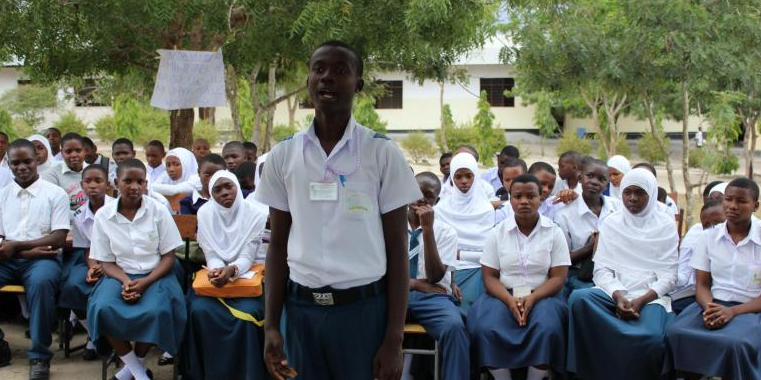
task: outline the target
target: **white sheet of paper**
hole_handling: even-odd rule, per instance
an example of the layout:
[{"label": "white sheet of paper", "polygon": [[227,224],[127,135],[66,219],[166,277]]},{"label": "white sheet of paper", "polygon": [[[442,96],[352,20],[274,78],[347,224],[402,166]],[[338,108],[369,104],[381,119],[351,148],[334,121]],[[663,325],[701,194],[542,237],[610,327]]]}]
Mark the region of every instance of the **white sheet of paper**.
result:
[{"label": "white sheet of paper", "polygon": [[215,52],[172,50],[162,49],[157,51],[161,57],[151,102],[153,107],[169,110],[185,109],[199,107],[223,107],[227,105],[225,89],[224,70],[224,63],[221,49]]},{"label": "white sheet of paper", "polygon": [[249,280],[251,279],[255,276],[256,272],[257,271],[249,271],[237,277],[240,278]]}]

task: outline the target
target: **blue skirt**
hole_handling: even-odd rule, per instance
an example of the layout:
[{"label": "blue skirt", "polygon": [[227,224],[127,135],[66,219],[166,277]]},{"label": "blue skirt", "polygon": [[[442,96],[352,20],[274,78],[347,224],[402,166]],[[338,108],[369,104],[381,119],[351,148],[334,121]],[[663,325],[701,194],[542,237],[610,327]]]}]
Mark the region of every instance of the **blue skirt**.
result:
[{"label": "blue skirt", "polygon": [[[718,376],[731,379],[761,379],[761,313],[737,315],[725,326],[717,330],[710,330],[704,327],[702,316],[702,309],[699,304],[693,303],[682,312],[668,329],[667,337],[674,369],[710,376]],[[725,306],[732,306],[738,303],[714,301]]]},{"label": "blue skirt", "polygon": [[[236,318],[217,298],[197,296],[191,288],[188,299],[188,331],[185,344],[187,352],[187,374],[190,379],[200,379],[252,380],[265,379],[269,376],[263,361],[264,332],[262,327],[258,327],[254,323]],[[263,297],[255,298],[235,298],[223,300],[231,307],[252,315],[255,319],[263,321],[264,315]]]},{"label": "blue skirt", "polygon": [[694,303],[696,299],[695,296],[691,296],[683,298],[676,300],[672,300],[672,310],[677,316],[681,314],[683,310],[684,310],[689,306]]},{"label": "blue skirt", "polygon": [[640,312],[640,319],[625,322],[615,316],[616,305],[612,299],[599,288],[577,290],[572,293],[569,302],[570,312],[568,350],[568,371],[574,373],[579,377],[590,380],[615,378],[619,380],[649,380],[658,379],[667,372],[665,362],[667,355],[665,332],[668,325],[674,318],[674,314],[667,312],[661,305],[651,304],[644,306]]},{"label": "blue skirt", "polygon": [[566,343],[568,312],[565,300],[561,294],[543,299],[537,302],[529,315],[527,326],[521,328],[505,304],[487,293],[482,295],[470,310],[467,320],[467,327],[471,337],[472,347],[476,349],[479,367],[516,369],[529,366],[548,365],[561,372],[565,370]]},{"label": "blue skirt", "polygon": [[86,310],[89,296],[93,288],[93,285],[87,284],[85,280],[89,269],[84,257],[84,250],[78,250],[64,255],[62,269],[60,293],[58,303],[59,307],[69,309],[81,311]]},{"label": "blue skirt", "polygon": [[[187,312],[185,301],[181,288],[174,274],[170,273],[150,285],[137,303],[129,304],[123,301],[121,295],[122,283],[110,277],[104,277],[96,284],[89,299],[87,308],[89,331],[94,342],[107,336],[126,341],[153,344],[175,356],[178,352],[183,339],[186,326]],[[133,280],[147,275],[128,275]]]},{"label": "blue skirt", "polygon": [[483,281],[482,272],[480,268],[474,268],[470,269],[455,270],[454,274],[456,283],[460,289],[462,297],[459,307],[461,313],[464,317],[467,316],[472,305],[481,295],[485,293],[485,288]]},{"label": "blue skirt", "polygon": [[594,282],[589,282],[583,281],[578,278],[579,268],[571,266],[569,270],[566,283],[563,289],[563,294],[567,300],[573,291],[580,289],[584,289],[594,287]]}]

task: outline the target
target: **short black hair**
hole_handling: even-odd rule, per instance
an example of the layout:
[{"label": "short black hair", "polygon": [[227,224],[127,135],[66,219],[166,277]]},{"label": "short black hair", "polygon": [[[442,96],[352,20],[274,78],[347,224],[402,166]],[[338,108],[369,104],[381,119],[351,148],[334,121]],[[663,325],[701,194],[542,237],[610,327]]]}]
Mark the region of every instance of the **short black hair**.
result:
[{"label": "short black hair", "polygon": [[642,162],[633,166],[633,168],[643,168],[649,170],[657,179],[657,173],[655,167],[650,163],[646,162]]},{"label": "short black hair", "polygon": [[130,148],[129,149],[134,151],[134,145],[132,141],[126,138],[121,137],[115,140],[112,145],[112,151],[115,146],[120,145],[126,145]]},{"label": "short black hair", "polygon": [[121,164],[118,165],[117,170],[117,177],[121,176],[124,170],[131,169],[139,169],[146,173],[147,173],[146,167],[143,162],[139,160],[134,158],[124,160]]},{"label": "short black hair", "polygon": [[[357,72],[358,78],[363,76],[364,67],[362,55],[359,51],[347,43],[343,41],[337,40],[330,40],[324,42],[315,48],[312,54],[317,50],[323,47],[337,47],[342,48],[347,50],[353,54],[355,58],[355,68]],[[310,60],[311,62],[311,55]]]},{"label": "short black hair", "polygon": [[524,160],[513,158],[515,157],[508,156],[506,160],[504,161],[504,165],[498,167],[497,175],[500,181],[502,181],[502,171],[506,168],[520,167],[525,174],[527,171],[527,166]]},{"label": "short black hair", "polygon": [[520,152],[518,148],[512,145],[508,145],[504,147],[503,147],[500,153],[500,155],[511,157],[518,159],[520,158]]},{"label": "short black hair", "polygon": [[9,154],[12,149],[17,149],[26,148],[30,149],[34,156],[35,154],[36,156],[36,148],[34,144],[29,140],[25,139],[17,139],[10,143],[8,150]]},{"label": "short black hair", "polygon": [[553,166],[548,163],[541,161],[539,161],[534,163],[528,168],[528,173],[535,174],[540,171],[545,171],[553,175],[557,176],[557,174]]},{"label": "short black hair", "polygon": [[750,190],[753,198],[756,203],[759,199],[759,188],[757,184],[752,180],[746,177],[740,177],[732,180],[727,186],[727,188],[731,187],[735,187]]},{"label": "short black hair", "polygon": [[154,146],[160,149],[162,150],[160,151],[165,151],[165,149],[164,145],[161,141],[157,140],[153,140],[147,143],[146,147],[148,147]]},{"label": "short black hair", "polygon": [[245,150],[252,151],[255,153],[259,150],[258,149],[255,143],[248,141],[246,141],[242,143]]},{"label": "short black hair", "polygon": [[479,155],[477,149],[473,146],[468,144],[464,144],[459,147],[458,148],[457,150],[463,149],[463,148],[467,150],[473,155],[477,162],[478,160],[479,162]]},{"label": "short black hair", "polygon": [[416,179],[420,177],[430,181],[432,181],[430,182],[436,186],[434,188],[437,196],[440,194],[441,190],[441,182],[436,174],[433,173],[429,171],[425,171],[417,174],[415,176]]},{"label": "short black hair", "polygon": [[61,139],[61,145],[62,145],[68,141],[75,140],[73,141],[78,141],[82,144],[84,145],[84,142],[82,136],[78,134],[73,132],[69,132],[69,133],[64,134]]},{"label": "short black hair", "polygon": [[[586,156],[582,158],[581,167],[583,171],[588,165],[599,165],[603,167],[608,168],[607,164],[606,162],[591,156]],[[606,176],[608,176],[608,173],[606,173]]]},{"label": "short black hair", "polygon": [[711,208],[724,205],[723,204],[723,200],[719,199],[712,199],[714,200],[710,200],[704,204],[701,208],[700,212],[702,213]]},{"label": "short black hair", "polygon": [[5,132],[4,131],[0,131],[0,136],[4,136],[7,140],[8,139],[10,138],[8,134]]},{"label": "short black hair", "polygon": [[704,203],[709,198],[711,191],[715,186],[720,184],[724,182],[722,181],[718,180],[712,182],[707,185],[706,186],[703,191],[703,195]]},{"label": "short black hair", "polygon": [[87,166],[82,170],[82,178],[87,173],[94,170],[99,171],[103,174],[107,181],[109,176],[108,171],[103,165],[97,164],[91,164]]},{"label": "short black hair", "polygon": [[572,159],[575,165],[580,166],[581,164],[582,159],[582,155],[576,151],[571,150],[565,152],[560,155],[559,160],[562,160],[568,158]]},{"label": "short black hair", "polygon": [[245,151],[245,147],[244,146],[240,141],[228,141],[223,147],[223,151],[230,149],[240,149],[244,151]]},{"label": "short black hair", "polygon": [[96,146],[93,140],[86,136],[82,137],[82,142],[84,146],[92,148]]},{"label": "short black hair", "polygon": [[222,167],[223,169],[226,165],[225,162],[223,158],[223,157],[218,154],[212,153],[211,153],[204,156],[199,163],[199,170],[204,164],[209,163],[214,164]]},{"label": "short black hair", "polygon": [[55,127],[50,127],[45,130],[46,132],[49,131],[54,131],[58,133],[60,136],[61,134],[61,133],[60,129],[59,129]]},{"label": "short black hair", "polygon": [[448,159],[446,158],[450,158],[454,155],[450,152],[446,152],[442,154],[439,159],[439,164],[441,165],[443,160]]},{"label": "short black hair", "polygon": [[[241,183],[245,179],[251,179],[251,180],[255,179],[255,171],[256,167],[255,163],[250,161],[246,161],[239,165],[234,172],[235,175]],[[224,160],[223,165],[224,167]]]},{"label": "short black hair", "polygon": [[530,173],[526,173],[517,177],[512,181],[510,190],[514,187],[516,183],[532,183],[536,184],[538,190],[540,195],[541,195],[542,191],[542,186],[540,182],[537,178],[537,177]]},{"label": "short black hair", "polygon": [[665,203],[668,196],[667,191],[662,187],[658,187],[657,198],[658,202]]}]

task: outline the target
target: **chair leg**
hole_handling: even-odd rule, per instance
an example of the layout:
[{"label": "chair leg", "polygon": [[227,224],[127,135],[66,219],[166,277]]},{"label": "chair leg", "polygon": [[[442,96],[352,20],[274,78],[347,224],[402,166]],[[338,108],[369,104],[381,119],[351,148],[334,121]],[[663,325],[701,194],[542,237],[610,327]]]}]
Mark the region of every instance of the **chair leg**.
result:
[{"label": "chair leg", "polygon": [[105,356],[102,361],[102,369],[101,367],[102,375],[102,380],[107,380],[107,372],[110,361],[110,357],[112,356],[108,355],[110,356]]},{"label": "chair leg", "polygon": [[63,318],[61,322],[63,326],[63,341],[64,357],[69,359],[71,352],[70,346],[71,342],[69,338],[72,334],[72,327],[70,322],[64,318]]},{"label": "chair leg", "polygon": [[440,380],[440,370],[441,372],[440,363],[440,345],[438,339],[436,342],[435,340],[434,357],[434,380]]}]

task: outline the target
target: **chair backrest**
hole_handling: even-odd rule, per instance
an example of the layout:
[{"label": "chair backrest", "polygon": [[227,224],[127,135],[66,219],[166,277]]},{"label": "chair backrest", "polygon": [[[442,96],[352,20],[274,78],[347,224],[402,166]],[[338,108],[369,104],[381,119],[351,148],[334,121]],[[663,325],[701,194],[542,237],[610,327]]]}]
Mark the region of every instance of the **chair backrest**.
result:
[{"label": "chair backrest", "polygon": [[182,239],[187,240],[196,240],[197,224],[197,219],[195,215],[181,215],[173,215],[173,218],[181,235]]},{"label": "chair backrest", "polygon": [[171,209],[176,212],[179,212],[181,208],[180,204],[181,200],[187,196],[187,194],[183,193],[182,193],[171,196],[166,196],[166,197],[169,202],[171,206]]}]

